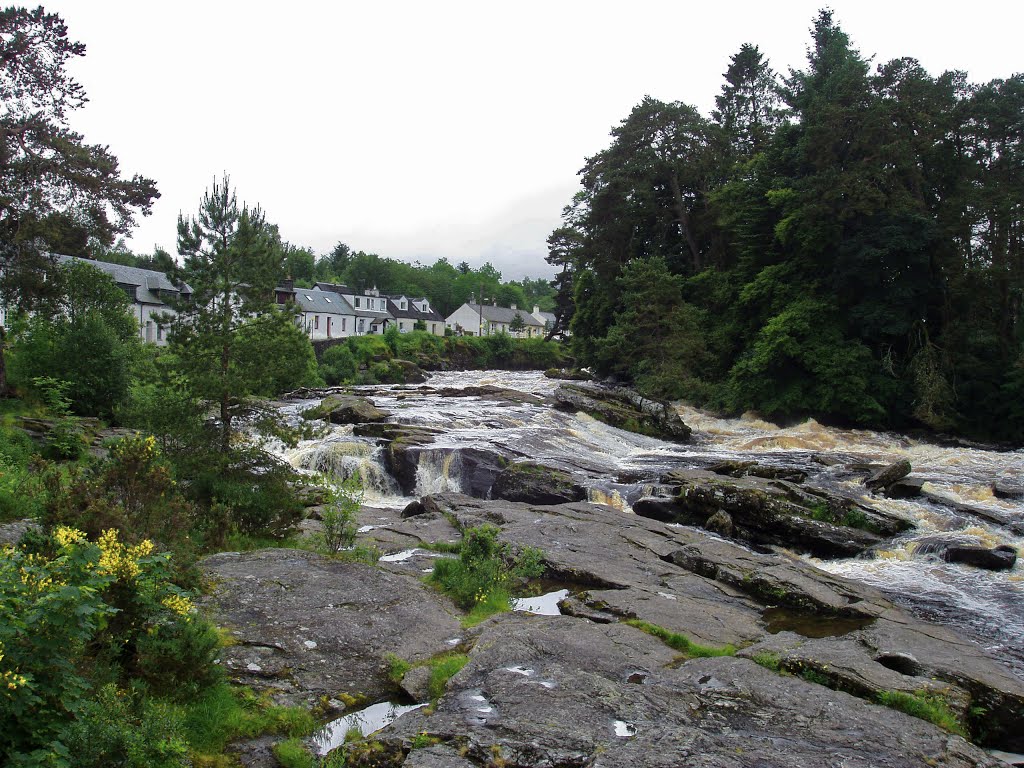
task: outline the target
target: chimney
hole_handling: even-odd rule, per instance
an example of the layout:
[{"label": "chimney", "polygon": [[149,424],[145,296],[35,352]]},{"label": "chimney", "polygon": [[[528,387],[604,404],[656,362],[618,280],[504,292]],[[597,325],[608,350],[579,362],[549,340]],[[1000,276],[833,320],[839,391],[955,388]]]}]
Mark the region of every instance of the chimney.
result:
[{"label": "chimney", "polygon": [[497,302],[496,298],[492,298],[492,305],[495,307],[497,307]]},{"label": "chimney", "polygon": [[469,301],[471,305],[476,303],[475,298],[475,293],[471,293]]},{"label": "chimney", "polygon": [[517,310],[517,304],[513,303],[512,303],[510,307],[513,311]]},{"label": "chimney", "polygon": [[532,314],[534,315],[538,315],[540,311],[539,307],[540,306],[535,304],[533,307],[533,311]]},{"label": "chimney", "polygon": [[283,286],[284,290],[289,292],[293,291],[294,287],[294,280],[289,277],[283,281]]}]

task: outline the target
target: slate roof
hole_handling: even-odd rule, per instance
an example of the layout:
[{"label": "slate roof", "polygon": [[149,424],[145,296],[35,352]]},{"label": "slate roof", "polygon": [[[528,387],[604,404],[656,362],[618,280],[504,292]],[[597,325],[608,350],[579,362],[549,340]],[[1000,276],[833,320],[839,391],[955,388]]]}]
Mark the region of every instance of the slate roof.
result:
[{"label": "slate roof", "polygon": [[[138,303],[161,305],[165,304],[157,292],[164,291],[178,293],[178,289],[163,272],[88,259],[62,255],[58,255],[57,259],[62,263],[68,263],[72,261],[79,261],[94,267],[109,275],[117,284],[136,286],[135,296]],[[191,288],[186,283],[183,293],[191,293]]]},{"label": "slate roof", "polygon": [[315,291],[308,289],[296,289],[293,297],[298,307],[305,312],[313,312],[335,314],[353,315],[360,314],[339,294],[326,291]]},{"label": "slate roof", "polygon": [[[531,326],[543,328],[543,324],[541,323],[528,312],[523,309],[514,309],[486,304],[482,306],[482,313],[483,319],[489,322],[509,324],[517,314],[522,317],[525,326]],[[467,306],[474,312],[479,314],[481,311],[481,305],[477,304],[467,303]]]},{"label": "slate roof", "polygon": [[444,317],[436,310],[432,308],[427,312],[420,311],[413,302],[424,302],[426,297],[418,297],[414,298],[406,297],[409,303],[406,310],[401,309],[398,301],[405,295],[392,295],[388,297],[388,306],[390,314],[396,318],[419,320],[434,322],[444,322]]}]

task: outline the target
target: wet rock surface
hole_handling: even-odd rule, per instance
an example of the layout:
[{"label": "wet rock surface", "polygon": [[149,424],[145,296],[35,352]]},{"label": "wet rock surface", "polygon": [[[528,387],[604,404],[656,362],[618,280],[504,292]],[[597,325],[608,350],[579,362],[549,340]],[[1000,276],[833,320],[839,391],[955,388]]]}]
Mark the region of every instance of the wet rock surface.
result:
[{"label": "wet rock surface", "polygon": [[737,477],[699,470],[677,470],[664,475],[657,495],[638,500],[633,506],[636,514],[658,520],[707,527],[722,533],[729,529],[719,513],[727,513],[731,521],[732,536],[754,544],[783,546],[825,558],[855,556],[881,543],[884,539],[910,527],[909,522],[895,515],[860,506],[845,498],[780,479],[768,480],[751,476]]},{"label": "wet rock surface", "polygon": [[[536,546],[545,552],[546,576],[570,590],[560,616],[498,615],[476,628],[457,632],[471,662],[449,681],[446,692],[432,709],[412,712],[374,736],[388,761],[373,764],[353,753],[350,765],[459,765],[554,766],[997,766],[983,750],[929,723],[876,703],[882,695],[896,694],[940,700],[984,744],[1016,752],[1023,749],[1024,683],[975,645],[955,633],[910,617],[875,589],[821,571],[785,553],[759,553],[699,529],[670,524],[583,502],[544,506],[446,493],[422,497],[413,518],[394,517],[363,536],[385,549],[455,538],[457,529],[488,523],[501,527],[501,539],[515,547]],[[708,648],[736,647],[736,657],[700,658],[674,649],[627,620],[656,625]],[[416,558],[386,565],[391,575],[415,581],[429,562]],[[414,673],[408,688],[423,692]]]},{"label": "wet rock surface", "polygon": [[584,412],[615,427],[658,437],[665,440],[684,441],[689,439],[692,430],[681,419],[676,411],[666,402],[643,397],[629,389],[608,387],[595,384],[578,383],[560,385],[553,394],[557,408]]},{"label": "wet rock surface", "polygon": [[334,393],[324,398],[320,405],[308,410],[303,414],[307,418],[322,418],[334,424],[357,424],[383,422],[389,418],[389,414],[373,405],[369,400],[361,396],[338,393]]},{"label": "wet rock surface", "polygon": [[232,679],[271,693],[279,702],[311,706],[322,698],[335,699],[342,695],[375,702],[394,690],[383,655],[390,651],[408,659],[423,659],[447,647],[446,641],[461,632],[450,603],[416,581],[364,563],[334,561],[303,550],[274,549],[243,553],[221,553],[202,560],[203,573],[215,587],[202,606],[214,621],[229,630],[234,643],[223,649],[221,660]]},{"label": "wet rock surface", "polygon": [[531,462],[520,462],[508,466],[496,477],[491,493],[495,498],[545,505],[585,500],[587,493],[581,485],[574,483],[570,473]]}]

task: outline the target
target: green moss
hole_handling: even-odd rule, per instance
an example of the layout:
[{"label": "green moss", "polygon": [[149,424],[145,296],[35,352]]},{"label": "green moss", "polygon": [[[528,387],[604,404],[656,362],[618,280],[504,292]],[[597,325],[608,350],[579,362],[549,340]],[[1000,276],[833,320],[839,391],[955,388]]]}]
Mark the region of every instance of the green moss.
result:
[{"label": "green moss", "polygon": [[275,757],[283,768],[317,768],[317,761],[304,745],[301,739],[291,738],[273,745],[272,751]]},{"label": "green moss", "polygon": [[411,663],[392,653],[387,653],[384,658],[388,664],[388,676],[391,681],[397,684],[400,684],[408,672],[413,666]]},{"label": "green moss", "polygon": [[695,643],[683,634],[673,632],[658,625],[636,619],[628,619],[625,623],[660,639],[667,645],[683,654],[688,658],[732,656],[737,652],[734,646],[728,645],[719,647],[713,646],[707,646]]},{"label": "green moss", "polygon": [[448,681],[468,663],[469,659],[468,655],[457,653],[447,653],[433,658],[430,662],[431,673],[428,687],[428,691],[431,699],[436,700],[444,694]]},{"label": "green moss", "polygon": [[943,700],[933,694],[918,692],[911,694],[895,691],[883,691],[877,697],[879,703],[907,714],[929,722],[947,731],[967,738],[968,734],[962,723]]},{"label": "green moss", "polygon": [[754,662],[765,668],[775,672],[782,672],[781,659],[778,654],[768,651],[764,651],[753,655],[751,658]]}]

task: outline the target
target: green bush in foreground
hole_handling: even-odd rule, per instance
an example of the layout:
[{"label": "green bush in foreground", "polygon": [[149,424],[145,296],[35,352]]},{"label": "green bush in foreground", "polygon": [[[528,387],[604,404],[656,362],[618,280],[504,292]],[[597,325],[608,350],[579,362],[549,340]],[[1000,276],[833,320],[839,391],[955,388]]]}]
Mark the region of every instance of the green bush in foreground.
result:
[{"label": "green bush in foreground", "polygon": [[463,544],[458,558],[441,558],[437,560],[430,581],[438,586],[462,608],[469,611],[471,620],[478,621],[494,613],[510,609],[509,584],[512,578],[537,578],[543,574],[542,555],[537,549],[526,548],[515,555],[509,545],[498,543],[499,529],[491,524],[467,529],[463,533]]}]

